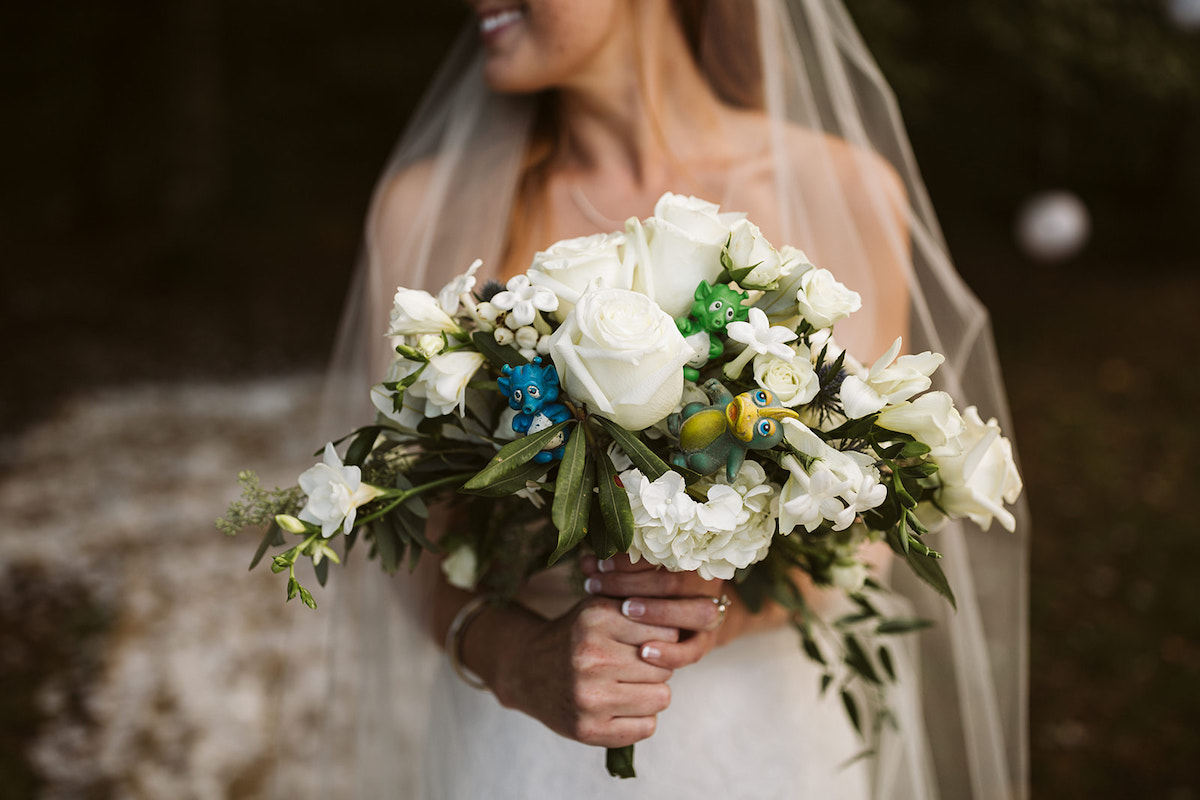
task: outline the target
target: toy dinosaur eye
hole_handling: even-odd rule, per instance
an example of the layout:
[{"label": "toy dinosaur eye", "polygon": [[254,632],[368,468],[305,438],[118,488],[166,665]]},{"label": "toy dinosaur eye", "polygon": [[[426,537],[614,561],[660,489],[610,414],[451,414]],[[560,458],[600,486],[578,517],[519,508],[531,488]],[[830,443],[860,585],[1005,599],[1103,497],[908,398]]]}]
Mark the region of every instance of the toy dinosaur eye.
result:
[{"label": "toy dinosaur eye", "polygon": [[519,403],[523,400],[523,392],[519,389],[513,390],[513,399]]},{"label": "toy dinosaur eye", "polygon": [[530,397],[535,399],[540,397],[540,392],[537,386],[532,385],[528,387],[527,392]]},{"label": "toy dinosaur eye", "polygon": [[758,434],[765,437],[769,437],[774,433],[775,425],[774,421],[769,419],[763,419],[757,423],[756,427]]},{"label": "toy dinosaur eye", "polygon": [[723,301],[717,300],[712,303],[709,307],[709,311],[715,313],[719,313],[723,306]]},{"label": "toy dinosaur eye", "polygon": [[735,307],[731,306],[726,309],[726,317],[727,321],[733,321],[736,315],[737,310]]},{"label": "toy dinosaur eye", "polygon": [[765,406],[769,404],[772,398],[769,392],[760,389],[755,392],[753,398],[756,404],[760,406]]}]

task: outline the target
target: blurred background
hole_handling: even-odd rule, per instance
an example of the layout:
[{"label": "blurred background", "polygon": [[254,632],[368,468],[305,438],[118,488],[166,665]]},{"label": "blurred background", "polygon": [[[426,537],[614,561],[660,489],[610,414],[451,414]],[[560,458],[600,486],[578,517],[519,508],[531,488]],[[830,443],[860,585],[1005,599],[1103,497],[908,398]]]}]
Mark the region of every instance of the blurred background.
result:
[{"label": "blurred background", "polygon": [[[305,609],[282,605],[282,583],[263,570],[235,582],[253,543],[223,540],[209,524],[233,495],[236,469],[259,463],[265,480],[288,481],[308,462],[304,429],[352,265],[373,180],[466,13],[457,2],[346,0],[337,9],[311,0],[127,0],[117,3],[7,4],[0,13],[5,88],[0,239],[4,244],[0,323],[4,372],[0,414],[0,696],[0,798],[259,798],[278,741],[303,738],[303,711],[279,711],[280,696],[321,702],[325,688],[284,669],[292,643],[276,633]],[[846,0],[896,93],[959,271],[992,310],[1035,527],[1032,560],[1031,730],[1035,797],[1199,799],[1200,550],[1189,452],[1198,447],[1200,256],[1200,3],[1196,0]]]}]

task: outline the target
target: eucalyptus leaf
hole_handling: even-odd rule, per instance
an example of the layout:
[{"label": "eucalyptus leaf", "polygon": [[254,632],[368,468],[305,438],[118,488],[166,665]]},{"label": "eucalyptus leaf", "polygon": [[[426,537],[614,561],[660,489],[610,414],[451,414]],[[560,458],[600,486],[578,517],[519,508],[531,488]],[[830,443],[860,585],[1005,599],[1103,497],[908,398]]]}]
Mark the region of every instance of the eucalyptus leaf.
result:
[{"label": "eucalyptus leaf", "polygon": [[386,516],[373,521],[370,528],[371,536],[382,567],[388,574],[395,574],[403,554],[403,546],[391,520]]},{"label": "eucalyptus leaf", "polygon": [[848,634],[844,639],[846,654],[845,658],[846,664],[872,683],[878,684],[882,683],[869,657],[856,637]]},{"label": "eucalyptus leaf", "polygon": [[[555,551],[550,557],[548,565],[552,565],[585,537],[595,482],[595,464],[587,451],[582,430],[578,428],[572,442],[578,439],[577,452],[581,455],[573,457],[571,469],[567,471],[568,483],[564,486],[562,482],[571,448],[569,443],[559,473],[552,512],[552,517],[559,532],[558,542]],[[574,461],[582,457],[582,469],[576,474]]]},{"label": "eucalyptus leaf", "polygon": [[488,497],[505,497],[513,494],[520,489],[524,489],[529,481],[536,481],[545,475],[554,462],[539,463],[534,461],[529,461],[508,475],[482,488],[476,489],[468,489],[464,487],[463,492]]},{"label": "eucalyptus leaf", "polygon": [[841,698],[846,711],[855,729],[861,737],[862,733],[861,721],[857,703],[852,695],[844,688],[841,692]]},{"label": "eucalyptus leaf", "polygon": [[590,539],[598,557],[604,559],[627,551],[632,544],[634,531],[634,519],[628,495],[623,486],[619,484],[619,477],[613,464],[607,453],[602,452],[600,456],[597,479],[599,504],[604,523],[599,530],[592,530]]},{"label": "eucalyptus leaf", "polygon": [[613,421],[601,416],[595,417],[637,467],[644,474],[652,481],[658,479],[672,468],[652,451],[636,434],[625,429]]},{"label": "eucalyptus leaf", "polygon": [[319,584],[323,587],[326,585],[329,569],[330,561],[328,557],[324,558],[318,563],[314,565],[314,571]]},{"label": "eucalyptus leaf", "polygon": [[281,545],[285,542],[282,531],[278,523],[273,520],[268,526],[264,535],[258,546],[248,569],[252,570],[261,560],[270,547]]},{"label": "eucalyptus leaf", "polygon": [[361,429],[348,448],[344,462],[348,466],[361,466],[370,454],[374,444],[383,426],[368,426]]},{"label": "eucalyptus leaf", "polygon": [[887,647],[881,645],[878,649],[877,653],[879,661],[891,682],[895,682],[897,678],[890,652]]},{"label": "eucalyptus leaf", "polygon": [[460,491],[470,492],[485,488],[509,475],[528,462],[565,428],[572,420],[566,420],[542,431],[522,437],[504,446],[486,467],[469,480]]},{"label": "eucalyptus leaf", "polygon": [[919,618],[893,618],[882,621],[874,630],[877,635],[905,634],[929,628],[934,624],[931,620]]},{"label": "eucalyptus leaf", "polygon": [[949,601],[953,607],[957,609],[955,597],[946,577],[937,559],[917,552],[915,549],[911,549],[905,555],[907,561],[915,574]]}]

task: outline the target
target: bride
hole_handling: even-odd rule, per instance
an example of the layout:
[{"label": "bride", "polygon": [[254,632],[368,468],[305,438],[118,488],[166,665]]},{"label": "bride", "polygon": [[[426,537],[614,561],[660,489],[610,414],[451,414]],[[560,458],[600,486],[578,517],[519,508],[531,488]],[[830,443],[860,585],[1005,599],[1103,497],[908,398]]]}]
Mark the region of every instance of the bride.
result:
[{"label": "bride", "polygon": [[[838,0],[469,0],[478,22],[447,60],[379,185],[369,220],[364,259],[347,308],[330,383],[335,426],[355,425],[371,413],[355,403],[391,360],[382,332],[396,285],[436,290],[478,256],[500,281],[527,268],[534,253],[561,239],[620,229],[629,216],[646,218],[665,191],[702,198],[749,215],[772,243],[796,245],[863,297],[864,310],[838,326],[838,342],[873,360],[900,334],[909,350],[932,348],[948,355],[941,388],[1003,420],[1004,402],[985,313],[954,273],[886,87]],[[839,703],[819,696],[819,672],[807,661],[778,606],[751,615],[730,584],[585,555],[575,567],[585,591],[561,568],[534,578],[514,605],[492,606],[448,585],[430,559],[398,588],[371,595],[342,619],[358,641],[360,708],[352,737],[360,797],[621,797],[1008,798],[1025,796],[1023,539],[954,527],[937,534],[959,602],[957,615],[897,573],[895,604],[939,622],[935,633],[909,643],[891,703],[899,724],[858,740]],[[605,774],[601,749],[636,743],[637,780],[616,781]],[[809,586],[810,603],[832,615],[836,604]],[[441,526],[471,523],[446,511]],[[882,554],[875,561],[884,580],[890,567]]]}]

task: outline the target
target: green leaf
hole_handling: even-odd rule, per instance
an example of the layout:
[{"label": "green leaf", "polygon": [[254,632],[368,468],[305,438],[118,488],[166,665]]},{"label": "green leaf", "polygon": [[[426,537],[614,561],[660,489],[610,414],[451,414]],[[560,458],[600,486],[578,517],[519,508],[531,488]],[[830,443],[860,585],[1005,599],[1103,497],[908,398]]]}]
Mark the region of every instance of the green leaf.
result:
[{"label": "green leaf", "polygon": [[311,609],[316,609],[317,605],[311,593],[305,588],[301,586],[299,591],[302,602]]},{"label": "green leaf", "polygon": [[874,631],[878,635],[906,634],[929,628],[934,624],[931,620],[919,618],[893,618],[882,621]]},{"label": "green leaf", "polygon": [[642,473],[648,477],[651,481],[656,480],[671,469],[669,465],[656,455],[636,434],[625,429],[613,421],[601,416],[594,416],[600,423]]},{"label": "green leaf", "polygon": [[819,696],[823,697],[825,693],[834,680],[834,676],[830,673],[825,673],[822,675]]},{"label": "green leaf", "polygon": [[542,431],[522,437],[504,446],[486,467],[465,483],[461,490],[469,492],[487,487],[511,474],[534,457],[549,442],[574,420],[566,420]]},{"label": "green leaf", "polygon": [[600,510],[603,518],[603,525],[591,531],[590,539],[597,556],[602,559],[628,551],[633,541],[634,527],[634,519],[627,492],[619,483],[619,477],[613,464],[607,453],[601,452],[597,479]]},{"label": "green leaf", "polygon": [[595,469],[593,461],[587,450],[585,433],[581,427],[577,427],[571,439],[567,444],[556,482],[551,517],[559,533],[557,546],[549,561],[550,566],[583,539],[587,532],[587,526],[595,480]]},{"label": "green leaf", "polygon": [[248,569],[252,570],[261,560],[268,549],[272,546],[277,546],[285,543],[282,530],[276,521],[272,521],[268,526],[265,534],[259,544]]},{"label": "green leaf", "polygon": [[509,345],[499,345],[495,340],[494,335],[490,332],[477,331],[472,336],[472,341],[476,348],[494,367],[498,369],[505,365],[516,367],[530,362],[514,348]]},{"label": "green leaf", "polygon": [[636,778],[634,767],[634,745],[628,745],[620,748],[608,748],[606,752],[606,767],[611,776],[622,778]]},{"label": "green leaf", "polygon": [[375,550],[379,557],[382,568],[389,574],[394,574],[397,570],[403,555],[404,546],[396,530],[393,522],[389,515],[373,521],[370,528],[372,540],[375,546]]},{"label": "green leaf", "polygon": [[855,729],[861,737],[862,733],[861,721],[857,704],[854,698],[846,689],[841,690],[841,698],[847,714]]},{"label": "green leaf", "polygon": [[803,649],[810,659],[823,665],[828,665],[816,642],[806,629],[801,628],[802,640]]},{"label": "green leaf", "polygon": [[880,684],[881,681],[872,663],[857,638],[848,634],[844,639],[846,651],[845,662],[863,677],[873,683]]},{"label": "green leaf", "polygon": [[319,584],[323,587],[326,585],[329,569],[330,560],[327,556],[314,566],[314,571]]},{"label": "green leaf", "polygon": [[362,427],[348,448],[344,462],[348,466],[357,466],[361,467],[371,452],[374,444],[383,426],[375,426]]},{"label": "green leaf", "polygon": [[906,554],[906,560],[916,575],[949,601],[956,610],[956,603],[953,592],[943,571],[937,559],[920,553],[913,549]]},{"label": "green leaf", "polygon": [[890,652],[886,646],[880,646],[877,652],[878,658],[890,681],[895,682],[897,678]]},{"label": "green leaf", "polygon": [[461,492],[490,497],[503,497],[508,496],[525,487],[529,481],[537,481],[549,470],[553,462],[540,463],[533,461],[529,461],[508,475],[487,486],[477,489],[468,489],[464,487]]}]

